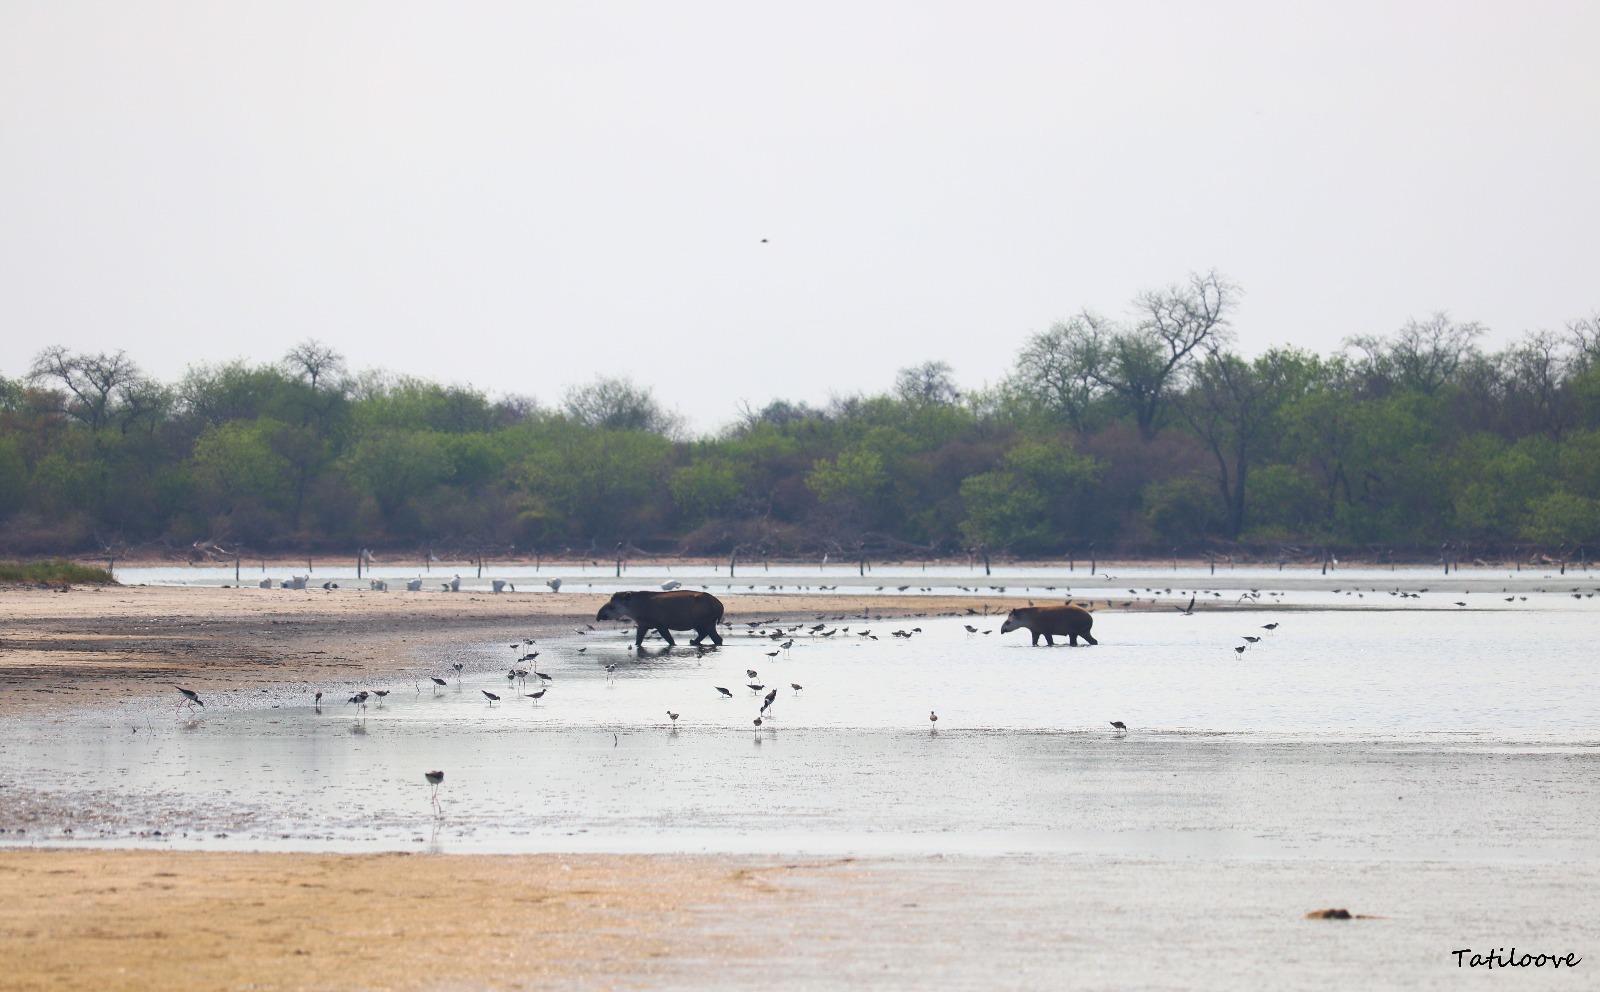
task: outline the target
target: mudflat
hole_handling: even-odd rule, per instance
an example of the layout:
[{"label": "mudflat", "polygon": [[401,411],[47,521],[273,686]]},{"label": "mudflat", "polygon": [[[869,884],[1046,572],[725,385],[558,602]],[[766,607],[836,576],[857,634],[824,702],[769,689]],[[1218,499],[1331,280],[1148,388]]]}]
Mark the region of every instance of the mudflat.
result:
[{"label": "mudflat", "polygon": [[[0,713],[65,705],[89,705],[113,694],[166,693],[176,681],[203,693],[207,687],[233,688],[251,680],[278,685],[323,682],[408,673],[423,667],[433,646],[466,639],[544,637],[592,622],[608,595],[577,593],[517,595],[372,592],[361,590],[281,590],[116,586],[74,587],[67,592],[30,588],[0,588]],[[960,597],[886,597],[816,596],[722,595],[732,614],[768,617],[870,610],[888,616],[977,608],[1003,612],[1001,600]]]}]

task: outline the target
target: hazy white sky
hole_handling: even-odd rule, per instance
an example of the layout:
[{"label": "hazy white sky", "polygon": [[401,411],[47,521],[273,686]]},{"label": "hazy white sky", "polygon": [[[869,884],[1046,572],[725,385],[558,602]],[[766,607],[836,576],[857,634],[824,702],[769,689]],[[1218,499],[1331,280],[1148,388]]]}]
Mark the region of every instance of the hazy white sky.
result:
[{"label": "hazy white sky", "polygon": [[1489,325],[1496,343],[1600,309],[1600,3],[1572,2],[1261,3],[617,2],[95,3],[0,0],[0,375],[20,376],[41,346],[127,351],[149,372],[171,381],[192,363],[274,359],[308,336],[344,351],[351,363],[557,401],[567,385],[627,374],[707,431],[775,397],[824,403],[830,394],[886,389],[900,366],[944,359],[965,387],[999,379],[1026,337],[1085,305],[1119,314],[1133,293],[1215,267],[1247,291],[1234,323],[1246,354],[1286,342],[1328,353],[1350,334],[1387,332],[1438,309]]}]

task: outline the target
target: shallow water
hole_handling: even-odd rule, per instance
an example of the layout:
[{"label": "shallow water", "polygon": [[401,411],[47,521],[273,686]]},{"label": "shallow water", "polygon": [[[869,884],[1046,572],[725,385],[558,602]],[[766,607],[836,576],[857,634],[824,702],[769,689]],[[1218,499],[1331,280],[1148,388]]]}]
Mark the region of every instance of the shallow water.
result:
[{"label": "shallow water", "polygon": [[[1448,609],[1099,613],[1096,647],[1031,648],[1024,630],[1001,636],[998,617],[824,620],[831,638],[791,629],[777,643],[736,621],[721,651],[631,649],[631,631],[605,627],[539,645],[537,669],[553,677],[542,701],[504,674],[519,652],[502,643],[465,645],[418,675],[383,686],[329,685],[319,713],[306,686],[265,685],[209,694],[200,714],[144,703],[13,722],[0,747],[2,843],[62,842],[324,850],[532,851],[537,850],[1096,854],[1181,857],[1457,859],[1465,861],[1588,860],[1600,855],[1593,810],[1600,808],[1600,675],[1591,659],[1595,600],[1536,594],[1500,610]],[[747,667],[780,693],[759,731]],[[391,696],[362,715],[342,699],[356,688],[390,688]],[[423,770],[444,769],[443,818],[434,818]],[[448,676],[449,686],[436,692],[426,675]]]},{"label": "shallow water", "polygon": [[[628,565],[619,577],[613,564],[488,565],[480,576],[475,568],[420,571],[412,565],[379,565],[366,568],[358,579],[353,562],[346,565],[324,563],[311,570],[220,566],[118,568],[117,579],[127,584],[254,587],[267,579],[275,590],[292,576],[304,576],[314,592],[325,583],[365,590],[373,579],[387,580],[394,595],[440,595],[452,579],[459,579],[460,592],[491,593],[495,579],[510,583],[506,594],[546,596],[578,592],[607,594],[622,589],[654,589],[670,582],[718,593],[812,593],[835,590],[855,596],[957,594],[1049,600],[1069,596],[1118,604],[1131,600],[1184,603],[1192,594],[1232,603],[1251,600],[1308,607],[1427,608],[1477,594],[1473,609],[1517,609],[1528,601],[1504,603],[1503,595],[1524,595],[1548,608],[1563,608],[1574,593],[1592,600],[1600,590],[1600,574],[1577,568],[1506,569],[1479,567],[1452,570],[1416,568],[1339,568],[1325,574],[1311,568],[1126,566],[1091,572],[1086,563],[995,567],[989,571],[960,564],[882,564],[861,570],[856,563],[836,564],[739,565],[731,577],[727,566]],[[421,580],[420,593],[403,593],[407,580]],[[547,588],[552,579],[561,579],[560,593]]]}]

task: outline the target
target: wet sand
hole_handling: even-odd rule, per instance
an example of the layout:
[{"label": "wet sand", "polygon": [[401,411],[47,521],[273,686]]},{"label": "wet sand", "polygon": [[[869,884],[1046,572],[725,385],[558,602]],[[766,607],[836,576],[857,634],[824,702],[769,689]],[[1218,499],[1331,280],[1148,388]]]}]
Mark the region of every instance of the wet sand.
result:
[{"label": "wet sand", "polygon": [[[81,705],[143,693],[171,695],[177,681],[199,692],[258,684],[287,685],[353,681],[372,676],[398,677],[423,669],[435,647],[464,640],[555,636],[592,622],[606,595],[571,592],[522,594],[377,593],[359,590],[307,591],[140,586],[136,587],[75,587],[69,592],[17,587],[0,589],[0,714],[60,706]],[[999,597],[889,597],[738,595],[719,593],[732,617],[810,616],[816,613],[903,616],[936,612],[1004,611],[1010,607]]]},{"label": "wet sand", "polygon": [[[1600,872],[1590,857],[1499,860],[1453,854],[1283,859],[1191,855],[815,858],[756,855],[365,855],[66,849],[25,850],[0,848],[0,988],[218,988],[972,988],[1443,988],[1535,978],[1458,970],[1452,950],[1506,946],[1585,957],[1578,971],[1537,974],[1538,988],[1584,988],[1600,961],[1600,912],[1592,898]],[[461,640],[557,636],[591,619],[603,596],[566,593],[509,596],[152,588],[0,590],[0,716],[65,711],[132,694],[169,699],[175,681],[202,691],[329,682],[418,671],[441,646]],[[997,598],[723,597],[737,616],[1004,611]],[[1305,921],[1306,911],[1341,906],[1375,920]]]}]

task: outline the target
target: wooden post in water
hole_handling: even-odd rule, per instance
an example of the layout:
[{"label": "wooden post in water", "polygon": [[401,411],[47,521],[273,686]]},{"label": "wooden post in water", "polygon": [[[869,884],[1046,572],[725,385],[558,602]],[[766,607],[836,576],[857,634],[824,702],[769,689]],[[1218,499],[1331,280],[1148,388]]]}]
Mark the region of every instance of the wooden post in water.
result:
[{"label": "wooden post in water", "polygon": [[1097,570],[1097,560],[1095,556],[1095,546],[1093,541],[1091,541],[1088,546],[1091,559],[1091,577]]},{"label": "wooden post in water", "polygon": [[359,581],[362,577],[362,571],[363,557],[361,552],[359,549],[356,558],[356,579]]},{"label": "wooden post in water", "polygon": [[236,552],[235,559],[235,579],[236,583],[240,581],[240,563],[241,557],[240,553]]},{"label": "wooden post in water", "polygon": [[729,577],[731,578],[735,576],[735,572],[737,559],[737,550],[736,548],[730,552],[729,573]]}]

